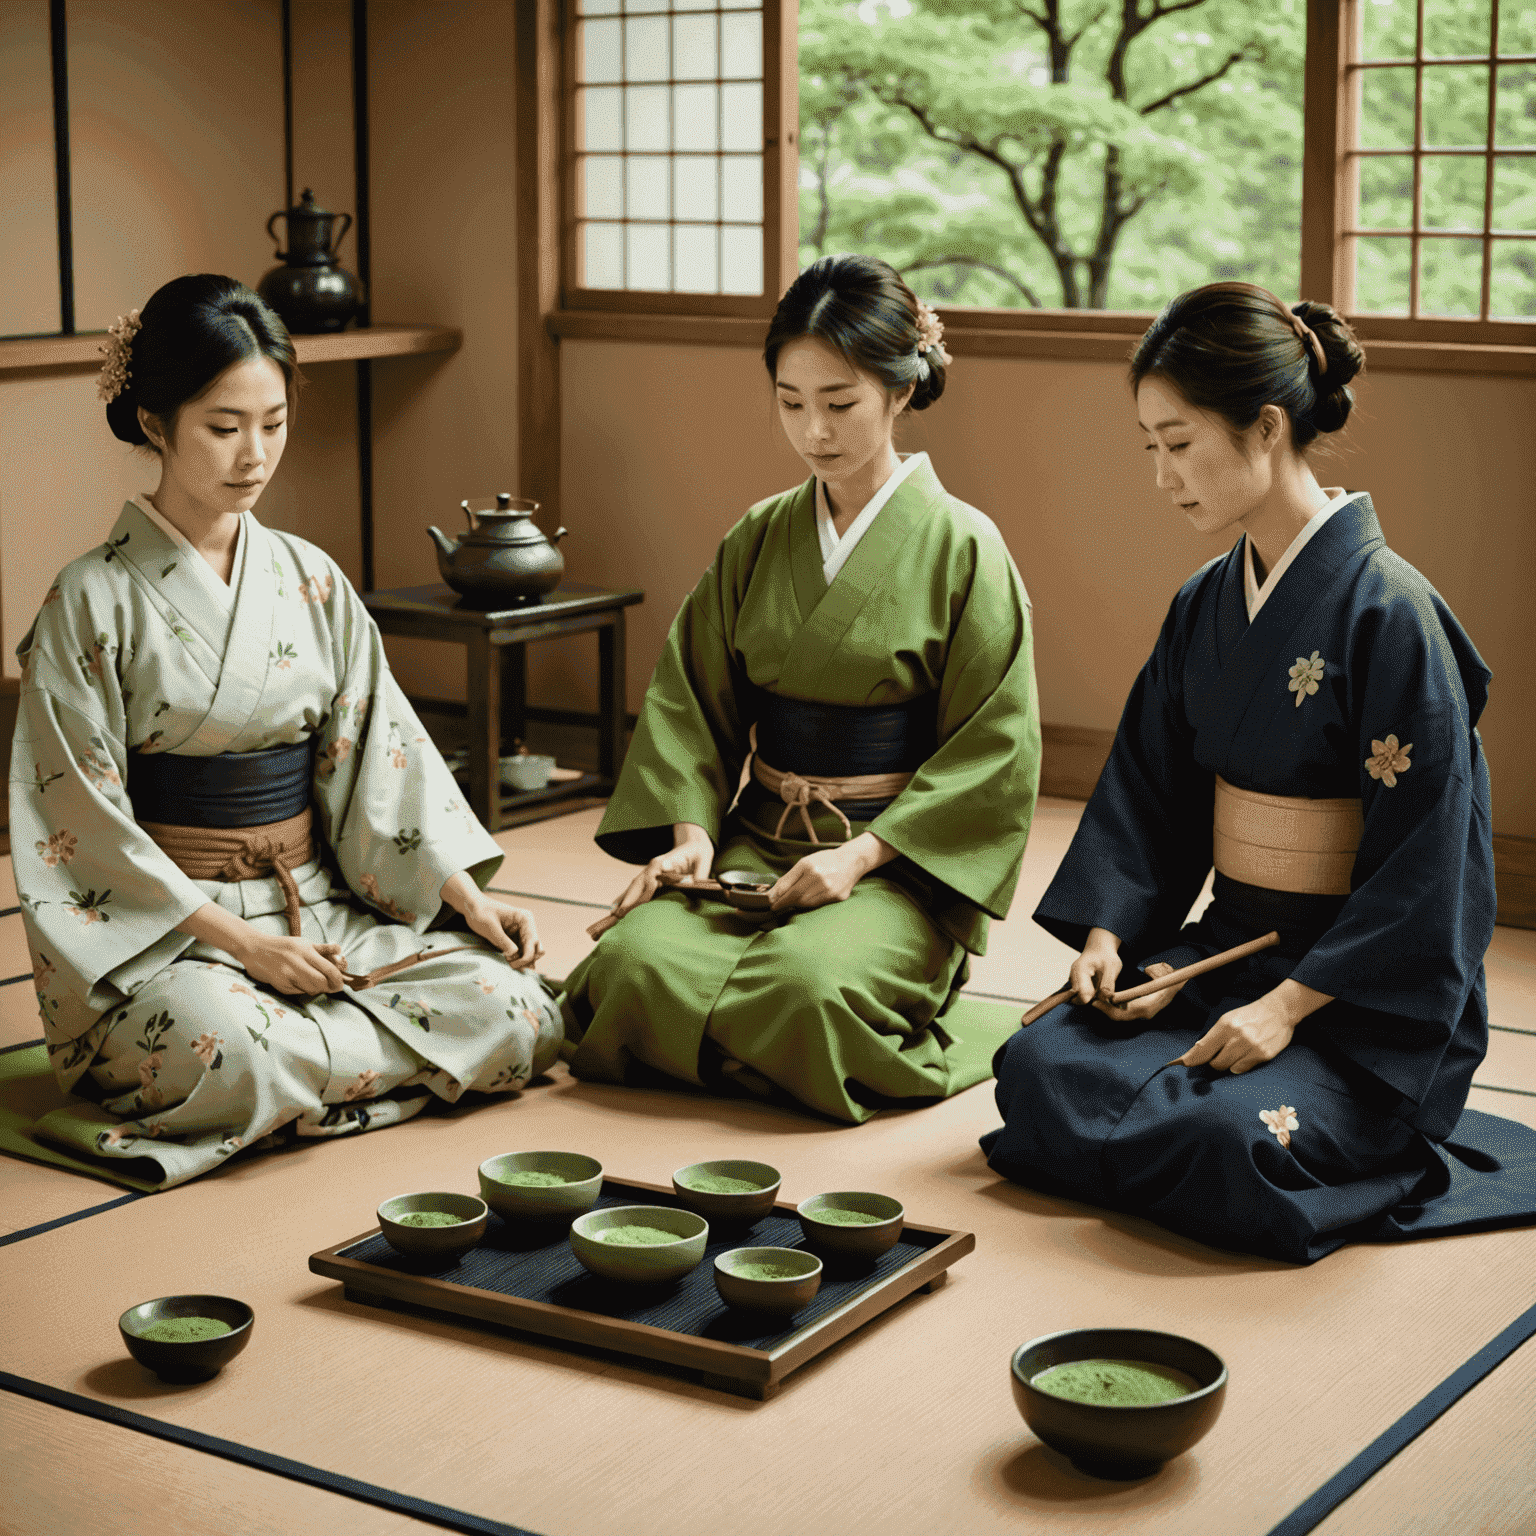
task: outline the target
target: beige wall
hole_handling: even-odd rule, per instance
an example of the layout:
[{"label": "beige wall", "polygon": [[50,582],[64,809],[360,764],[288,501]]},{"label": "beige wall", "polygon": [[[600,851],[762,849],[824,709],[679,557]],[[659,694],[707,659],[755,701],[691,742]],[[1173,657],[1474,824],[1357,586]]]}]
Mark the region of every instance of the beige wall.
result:
[{"label": "beige wall", "polygon": [[[945,484],[992,516],[1003,532],[1033,597],[1042,713],[1052,723],[1111,728],[1179,582],[1221,546],[1193,535],[1153,486],[1120,367],[1105,364],[965,358],[959,355],[942,401],[908,425],[903,446],[929,450]],[[647,603],[633,611],[629,683],[631,707],[637,706],[672,615],[726,529],[753,500],[801,479],[800,465],[779,438],[760,361],[745,350],[570,341],[563,346],[564,477],[570,571],[580,579],[645,587]],[[1536,430],[1536,381],[1385,374],[1363,380],[1346,447],[1317,465],[1323,481],[1371,491],[1390,544],[1433,580],[1471,633],[1497,677],[1483,729],[1495,786],[1495,831],[1536,836],[1536,783],[1529,744],[1536,711]],[[581,671],[572,667],[561,681],[579,687]]]}]

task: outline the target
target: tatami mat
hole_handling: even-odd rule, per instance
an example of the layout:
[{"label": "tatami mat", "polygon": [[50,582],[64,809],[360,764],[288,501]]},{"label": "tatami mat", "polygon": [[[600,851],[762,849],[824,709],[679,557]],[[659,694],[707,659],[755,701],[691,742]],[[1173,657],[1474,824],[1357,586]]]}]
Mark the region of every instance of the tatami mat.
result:
[{"label": "tatami mat", "polygon": [[[1019,1532],[1071,1525],[1076,1536],[1262,1535],[1529,1305],[1536,1235],[1528,1230],[1343,1251],[1306,1270],[1215,1252],[1135,1220],[1036,1195],[992,1176],[975,1143],[997,1120],[987,1084],[942,1105],[846,1128],[746,1102],[577,1084],[562,1069],[518,1098],[429,1115],[384,1133],[235,1160],[216,1175],[0,1246],[0,1287],[10,1300],[0,1370],[550,1536],[709,1536],[741,1526],[785,1536]],[[377,1200],[413,1188],[473,1189],[475,1164],[494,1153],[535,1145],[590,1150],[614,1173],[665,1184],[674,1166],[708,1156],[761,1156],[783,1170],[786,1199],[840,1186],[896,1193],[914,1220],[976,1232],[978,1243],[943,1290],[910,1300],[792,1377],[774,1402],[754,1405],[671,1376],[449,1321],[363,1307],[306,1270],[308,1254],[371,1228]],[[6,1531],[203,1533],[396,1532],[415,1521],[0,1392],[0,1433],[27,1470],[7,1483]],[[1195,1334],[1227,1358],[1233,1381],[1222,1420],[1198,1449],[1146,1483],[1115,1485],[1084,1478],[1033,1439],[1015,1414],[1006,1380],[1009,1349],[1034,1333],[1110,1320]],[[1319,1527],[1330,1536],[1522,1531],[1531,1525],[1536,1346],[1525,1346]],[[500,835],[510,856],[495,884],[528,893],[547,951],[542,970],[563,975],[589,947],[584,930],[633,873],[591,845],[598,813],[584,812]],[[258,1314],[251,1347],[213,1383],[167,1389],[123,1354],[114,1320],[127,1305],[159,1294],[203,1289],[242,1297]],[[975,967],[974,989],[1028,999],[1061,984],[1070,955],[1027,920],[1076,819],[1075,805],[1043,806],[1011,921],[993,927],[992,953]],[[7,1159],[0,1161],[0,1236],[117,1199],[112,1185]],[[1488,963],[1494,1020],[1533,1029],[1536,935],[1501,929]],[[1476,1107],[1536,1124],[1536,1037],[1500,1033],[1478,1079],[1534,1096],[1474,1091]],[[0,1043],[37,1037],[29,985],[0,989]]]}]

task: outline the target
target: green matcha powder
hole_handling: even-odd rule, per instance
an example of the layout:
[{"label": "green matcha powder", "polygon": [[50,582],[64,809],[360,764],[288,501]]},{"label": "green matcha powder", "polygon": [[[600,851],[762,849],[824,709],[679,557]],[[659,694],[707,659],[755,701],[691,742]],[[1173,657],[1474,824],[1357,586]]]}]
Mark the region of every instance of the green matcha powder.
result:
[{"label": "green matcha powder", "polygon": [[497,1177],[496,1181],[504,1184],[525,1187],[551,1187],[565,1184],[573,1181],[558,1173],[544,1172],[532,1170],[517,1170]]},{"label": "green matcha powder", "polygon": [[728,1271],[731,1275],[748,1280],[785,1280],[805,1278],[804,1273],[789,1266],[767,1262],[750,1262],[737,1265]]},{"label": "green matcha powder", "polygon": [[139,1336],[144,1339],[159,1342],[196,1342],[210,1339],[230,1333],[232,1329],[228,1323],[218,1319],[195,1315],[161,1319],[142,1330]]},{"label": "green matcha powder", "polygon": [[393,1219],[399,1225],[421,1228],[434,1227],[444,1227],[462,1224],[464,1219],[446,1211],[426,1210],[407,1213]]},{"label": "green matcha powder", "polygon": [[814,1220],[828,1224],[853,1226],[879,1224],[890,1218],[879,1216],[856,1210],[826,1207],[827,1208],[814,1208],[807,1214]]},{"label": "green matcha powder", "polygon": [[1096,1406],[1147,1406],[1171,1400],[1201,1390],[1195,1378],[1173,1368],[1140,1361],[1090,1359],[1062,1364],[1039,1373],[1031,1378],[1031,1384],[1041,1391],[1060,1397]]},{"label": "green matcha powder", "polygon": [[653,1245],[678,1242],[684,1240],[679,1234],[644,1225],[621,1225],[604,1229],[597,1235],[606,1243],[618,1245]]},{"label": "green matcha powder", "polygon": [[767,1187],[751,1180],[715,1174],[695,1174],[686,1182],[685,1187],[698,1192],[716,1193],[720,1194],[758,1192]]}]

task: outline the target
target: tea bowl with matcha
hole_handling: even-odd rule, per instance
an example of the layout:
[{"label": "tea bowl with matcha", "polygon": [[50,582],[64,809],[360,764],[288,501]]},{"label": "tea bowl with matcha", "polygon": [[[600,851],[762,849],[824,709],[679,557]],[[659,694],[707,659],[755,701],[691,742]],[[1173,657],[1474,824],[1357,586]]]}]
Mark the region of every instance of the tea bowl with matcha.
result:
[{"label": "tea bowl with matcha", "polygon": [[481,1196],[497,1215],[508,1221],[545,1220],[568,1220],[591,1209],[599,1198],[603,1176],[602,1164],[588,1155],[558,1151],[533,1151],[498,1155],[481,1162],[478,1173]]},{"label": "tea bowl with matcha", "polygon": [[1016,1404],[1027,1425],[1044,1443],[1066,1456],[1081,1470],[1093,1476],[1126,1480],[1154,1475],[1163,1464],[1190,1449],[1209,1431],[1221,1411],[1227,1384],[1227,1370],[1219,1355],[1192,1339],[1153,1330],[1092,1328],[1047,1334],[1021,1345],[1012,1355],[1010,1379]]},{"label": "tea bowl with matcha", "polygon": [[788,1315],[798,1311],[810,1302],[820,1288],[823,1265],[815,1255],[801,1249],[778,1247],[742,1247],[720,1254],[714,1261],[714,1281],[719,1295],[728,1305],[744,1309]]},{"label": "tea bowl with matcha", "polygon": [[589,1271],[604,1278],[632,1283],[665,1284],[693,1271],[703,1257],[709,1236],[709,1224],[701,1215],[675,1207],[633,1205],[600,1208],[575,1218],[568,1237],[575,1256]]},{"label": "tea bowl with matcha", "polygon": [[249,1305],[236,1299],[211,1295],[189,1294],[158,1298],[131,1307],[120,1316],[118,1327],[130,1355],[168,1383],[183,1384],[209,1380],[246,1347],[251,1337],[254,1315]]},{"label": "tea bowl with matcha", "polygon": [[729,1159],[696,1163],[676,1170],[672,1176],[672,1188],[682,1203],[713,1221],[747,1223],[759,1220],[772,1210],[781,1185],[781,1176],[778,1170],[765,1163],[746,1160]]},{"label": "tea bowl with matcha", "polygon": [[444,1264],[456,1263],[484,1237],[489,1217],[485,1202],[474,1196],[449,1192],[424,1192],[396,1196],[378,1205],[377,1214],[382,1234],[396,1251],[415,1258],[437,1260]]},{"label": "tea bowl with matcha", "polygon": [[819,1194],[800,1203],[797,1210],[807,1244],[819,1251],[855,1258],[872,1259],[887,1251],[899,1240],[904,1222],[904,1206],[894,1198],[871,1192],[844,1191]]}]

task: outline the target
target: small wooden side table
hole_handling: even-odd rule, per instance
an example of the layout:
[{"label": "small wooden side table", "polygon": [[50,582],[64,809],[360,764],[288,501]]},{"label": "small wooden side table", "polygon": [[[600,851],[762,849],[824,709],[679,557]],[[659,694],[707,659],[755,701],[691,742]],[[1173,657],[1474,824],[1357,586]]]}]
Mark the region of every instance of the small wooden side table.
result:
[{"label": "small wooden side table", "polygon": [[[470,806],[493,833],[520,811],[573,797],[608,794],[615,787],[626,730],[625,665],[625,608],[644,601],[642,589],[611,590],[566,582],[539,601],[498,609],[475,608],[443,583],[369,592],[362,599],[383,634],[461,643],[468,649],[467,705],[441,699],[411,699],[420,710],[466,716]],[[599,772],[526,793],[502,794],[500,770],[503,742],[523,735],[527,719],[595,726],[599,737]],[[599,707],[596,713],[530,706],[526,698],[526,644],[595,630],[599,641]]]}]

